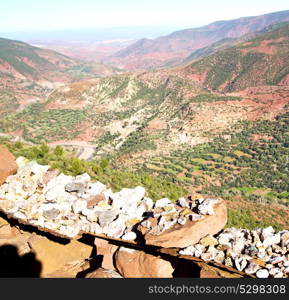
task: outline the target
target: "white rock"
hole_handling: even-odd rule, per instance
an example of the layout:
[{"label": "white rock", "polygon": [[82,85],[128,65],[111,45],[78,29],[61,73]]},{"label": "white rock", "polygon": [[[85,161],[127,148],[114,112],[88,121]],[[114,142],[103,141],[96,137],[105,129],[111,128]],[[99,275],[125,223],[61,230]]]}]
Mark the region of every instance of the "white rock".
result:
[{"label": "white rock", "polygon": [[154,205],[154,203],[152,199],[147,197],[144,197],[142,201],[142,202],[145,206],[147,211],[153,210],[152,209]]},{"label": "white rock", "polygon": [[228,233],[223,233],[221,234],[217,237],[217,238],[220,245],[223,245],[229,248],[233,247],[232,246],[232,242],[234,241],[234,238],[232,234]]},{"label": "white rock", "polygon": [[78,213],[83,212],[81,211],[87,208],[87,201],[83,200],[76,200],[72,205],[73,212],[77,214]]},{"label": "white rock", "polygon": [[191,246],[189,246],[179,251],[180,254],[183,255],[189,255],[194,256],[196,248],[195,250],[195,248],[192,244]]},{"label": "white rock", "polygon": [[151,222],[148,220],[144,220],[141,224],[142,226],[148,229],[152,228],[151,227]]},{"label": "white rock", "polygon": [[179,198],[178,200],[178,204],[182,207],[185,208],[189,208],[189,204],[186,200],[186,199],[182,197],[183,198]]},{"label": "white rock", "polygon": [[272,226],[269,226],[269,227],[262,229],[261,238],[263,242],[266,238],[271,236],[274,235],[275,231]]},{"label": "white rock", "polygon": [[73,225],[75,226],[60,226],[59,231],[59,233],[65,236],[72,238],[78,235],[79,234],[79,230],[80,230],[79,226]]},{"label": "white rock", "polygon": [[35,163],[37,164],[32,165],[31,168],[31,172],[35,174],[43,174],[47,172],[49,170],[50,166],[46,165],[42,165]]},{"label": "white rock", "polygon": [[89,195],[94,196],[98,195],[105,191],[106,187],[105,185],[100,182],[96,181],[98,182],[92,183],[91,183],[88,185],[87,192]]},{"label": "white rock", "polygon": [[19,211],[18,211],[14,213],[13,216],[14,218],[19,219],[26,220],[27,218],[27,216],[23,213]]},{"label": "white rock", "polygon": [[200,257],[203,252],[205,251],[205,247],[204,246],[200,244],[196,244],[195,246],[195,250],[194,255],[196,257]]},{"label": "white rock", "polygon": [[137,236],[135,232],[128,232],[124,234],[121,238],[124,240],[134,240],[138,237]]},{"label": "white rock", "polygon": [[259,269],[256,273],[256,277],[259,278],[268,278],[269,276],[269,271],[266,269]]},{"label": "white rock", "polygon": [[181,225],[185,225],[186,221],[187,223],[187,218],[184,216],[180,216],[182,217],[178,218],[177,223]]},{"label": "white rock", "polygon": [[79,175],[75,177],[75,182],[83,183],[84,184],[88,184],[86,183],[90,182],[91,178],[89,174],[85,173],[80,175]]},{"label": "white rock", "polygon": [[235,263],[237,270],[242,271],[244,270],[247,265],[248,261],[247,263],[247,260],[241,257],[237,257],[239,258],[235,258]]},{"label": "white rock", "polygon": [[257,264],[252,262],[250,262],[248,266],[245,270],[245,273],[248,274],[252,275],[256,273],[260,268],[261,267]]},{"label": "white rock", "polygon": [[163,198],[158,200],[157,200],[155,204],[155,207],[158,208],[162,208],[170,204],[171,204],[171,200],[170,200],[167,198]]},{"label": "white rock", "polygon": [[29,160],[24,157],[21,156],[16,159],[16,163],[19,169],[20,168],[21,168],[26,165],[29,161]]},{"label": "white rock", "polygon": [[188,215],[191,221],[197,221],[202,219],[205,217],[203,215],[195,214],[190,214]]},{"label": "white rock", "polygon": [[275,244],[279,244],[280,242],[280,234],[273,234],[275,235],[270,235],[266,237],[263,241],[263,244],[266,248]]},{"label": "white rock", "polygon": [[145,189],[142,187],[138,186],[137,188],[131,189],[125,188],[118,192],[110,196],[111,197],[113,201],[112,205],[114,208],[121,209],[125,207],[136,206],[140,203],[143,198],[145,194]]}]

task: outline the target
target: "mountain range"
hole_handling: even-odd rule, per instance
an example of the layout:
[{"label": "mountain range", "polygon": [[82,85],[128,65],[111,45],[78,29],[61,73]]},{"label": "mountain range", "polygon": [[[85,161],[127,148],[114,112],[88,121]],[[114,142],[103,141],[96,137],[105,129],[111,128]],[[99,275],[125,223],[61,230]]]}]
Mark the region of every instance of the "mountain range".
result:
[{"label": "mountain range", "polygon": [[179,62],[189,56],[192,52],[210,45],[224,39],[234,39],[250,33],[258,31],[272,24],[289,21],[289,11],[283,11],[252,17],[246,17],[238,19],[226,21],[218,21],[203,27],[182,30],[171,33],[171,34],[154,39],[142,39],[118,52],[110,57],[103,60],[104,62],[113,64],[121,68],[132,70],[143,69],[149,69],[164,66],[171,66]]}]

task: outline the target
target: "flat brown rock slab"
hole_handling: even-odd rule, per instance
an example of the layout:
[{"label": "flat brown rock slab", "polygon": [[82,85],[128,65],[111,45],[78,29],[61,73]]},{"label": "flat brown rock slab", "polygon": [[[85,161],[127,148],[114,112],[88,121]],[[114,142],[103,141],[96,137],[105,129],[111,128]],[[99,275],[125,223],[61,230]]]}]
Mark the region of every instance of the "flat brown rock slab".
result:
[{"label": "flat brown rock slab", "polygon": [[83,272],[90,267],[89,264],[89,262],[87,262],[84,260],[77,261],[76,259],[76,261],[72,261],[66,264],[57,270],[51,273],[47,274],[41,277],[48,278],[76,278],[78,274],[78,273]]},{"label": "flat brown rock slab", "polygon": [[89,273],[84,277],[86,278],[123,278],[120,274],[113,270],[102,268],[98,268],[98,269]]},{"label": "flat brown rock slab", "polygon": [[17,164],[16,163],[14,155],[6,148],[5,147],[0,145],[0,185],[4,183],[7,177],[16,173],[18,168]]},{"label": "flat brown rock slab", "polygon": [[[182,248],[198,243],[200,239],[210,234],[212,235],[216,234],[223,229],[227,222],[227,209],[226,204],[224,200],[219,200],[221,201],[214,205],[214,215],[206,215],[204,218],[197,221],[192,221],[188,220],[185,225],[177,224],[162,233],[158,235],[154,235],[149,233],[145,233],[144,235],[145,245],[152,245],[167,248],[175,247]],[[142,232],[146,231],[140,225],[138,229]]]},{"label": "flat brown rock slab", "polygon": [[40,239],[29,240],[29,245],[34,253],[36,254],[36,258],[41,262],[42,268],[41,276],[46,276],[57,271],[62,267],[70,263],[71,262],[84,260],[90,257],[93,247],[85,244],[78,241],[72,240],[68,244],[63,244],[56,242],[52,241],[45,237],[41,237]]},{"label": "flat brown rock slab", "polygon": [[171,278],[174,271],[174,269],[170,261],[165,260],[160,257],[145,253],[144,251],[134,250],[122,247],[115,253],[115,264],[117,269],[120,274],[126,278]]}]

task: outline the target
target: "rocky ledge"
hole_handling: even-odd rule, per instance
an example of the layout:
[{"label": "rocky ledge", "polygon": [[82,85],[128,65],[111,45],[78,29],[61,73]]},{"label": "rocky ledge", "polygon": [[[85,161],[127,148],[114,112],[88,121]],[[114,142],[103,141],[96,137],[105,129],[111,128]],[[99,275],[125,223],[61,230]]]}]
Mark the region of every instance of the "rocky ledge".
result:
[{"label": "rocky ledge", "polygon": [[[230,228],[224,229],[227,221],[227,210],[225,202],[221,199],[209,196],[196,195],[178,199],[175,204],[166,197],[155,201],[148,197],[144,188],[139,186],[132,189],[125,188],[118,192],[114,192],[99,181],[93,181],[87,173],[75,177],[66,175],[23,157],[18,157],[10,169],[2,173],[2,185],[0,185],[0,209],[8,216],[54,234],[71,239],[77,238],[84,233],[96,236],[95,243],[99,254],[103,254],[103,266],[113,270],[115,266],[124,277],[170,277],[174,270],[169,261],[156,256],[145,253],[144,247],[139,251],[123,247],[119,248],[116,244],[107,244],[97,237],[107,237],[117,240],[124,240],[129,243],[147,246],[157,246],[162,249],[175,248],[179,258],[191,258],[197,262],[208,262],[226,267],[237,272],[262,278],[269,277],[281,278],[289,275],[289,232],[285,230],[276,233],[272,227],[253,230]],[[150,261],[148,270],[143,270],[144,266],[138,262]],[[130,261],[137,262],[128,267],[128,255]],[[157,267],[152,271],[151,265],[163,267]],[[137,273],[135,265],[139,267]]]},{"label": "rocky ledge", "polygon": [[[34,161],[29,161],[23,157],[18,157],[16,161],[18,167],[17,174],[8,176],[0,188],[0,209],[8,215],[22,222],[31,224],[37,227],[51,231],[63,237],[74,238],[83,233],[98,235],[104,234],[109,237],[133,241],[141,236],[150,244],[166,246],[183,247],[188,246],[193,240],[197,241],[209,233],[214,234],[221,230],[226,222],[226,208],[223,200],[215,198],[179,199],[176,205],[165,197],[155,202],[146,195],[145,189],[139,186],[132,189],[125,188],[115,193],[100,182],[91,180],[90,176],[86,173],[75,177],[65,175],[55,170],[50,170],[49,166],[40,165]],[[194,235],[180,235],[181,239],[167,241],[167,235],[176,230],[180,232],[184,227],[184,232],[191,231]],[[204,223],[215,225],[209,228]]]}]

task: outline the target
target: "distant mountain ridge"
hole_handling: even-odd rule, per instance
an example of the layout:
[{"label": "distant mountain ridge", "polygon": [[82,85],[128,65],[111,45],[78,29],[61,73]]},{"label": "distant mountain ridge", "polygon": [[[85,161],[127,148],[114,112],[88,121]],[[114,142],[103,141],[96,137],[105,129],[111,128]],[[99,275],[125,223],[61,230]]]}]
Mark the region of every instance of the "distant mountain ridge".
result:
[{"label": "distant mountain ridge", "polygon": [[88,65],[79,60],[71,58],[67,56],[51,50],[43,49],[29,45],[29,44],[19,41],[0,38],[0,71],[1,81],[3,82],[4,78],[34,80],[45,80],[55,82],[69,82],[75,79],[79,79],[76,72],[85,69],[87,78],[93,74],[95,76],[104,74],[109,75],[114,73],[114,68],[99,64]]},{"label": "distant mountain ridge", "polygon": [[259,31],[272,24],[282,22],[289,21],[289,10],[251,17],[245,17],[233,20],[225,21],[218,21],[203,27],[182,30],[174,32],[172,34],[154,39],[142,39],[115,54],[108,58],[104,59],[104,62],[113,64],[119,67],[132,70],[155,68],[164,65],[172,65],[182,60],[192,53],[193,51],[210,45],[224,39],[235,39],[252,32]]}]

